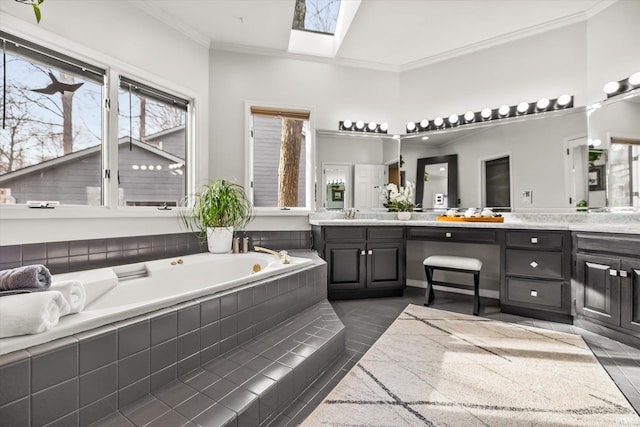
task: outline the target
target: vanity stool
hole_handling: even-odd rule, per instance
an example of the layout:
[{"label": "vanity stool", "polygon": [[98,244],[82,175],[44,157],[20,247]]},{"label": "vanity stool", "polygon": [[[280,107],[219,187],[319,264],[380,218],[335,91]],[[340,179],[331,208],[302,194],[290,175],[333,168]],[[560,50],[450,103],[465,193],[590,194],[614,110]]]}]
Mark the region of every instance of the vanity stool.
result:
[{"label": "vanity stool", "polygon": [[429,306],[434,300],[434,296],[433,285],[444,286],[458,288],[469,288],[469,285],[454,283],[433,281],[433,274],[435,270],[451,271],[455,272],[470,273],[474,274],[474,298],[473,315],[478,315],[480,302],[479,293],[479,275],[482,267],[482,263],[479,259],[467,257],[453,256],[440,256],[436,255],[427,257],[423,262],[427,278],[427,287],[425,297],[426,299],[425,306]]}]

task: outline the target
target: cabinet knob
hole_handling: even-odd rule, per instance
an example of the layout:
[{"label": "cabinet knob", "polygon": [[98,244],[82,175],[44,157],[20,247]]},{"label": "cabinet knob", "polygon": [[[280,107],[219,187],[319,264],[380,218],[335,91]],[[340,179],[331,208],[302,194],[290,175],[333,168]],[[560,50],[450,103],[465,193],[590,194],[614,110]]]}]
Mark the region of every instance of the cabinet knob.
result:
[{"label": "cabinet knob", "polygon": [[610,277],[611,276],[618,276],[618,271],[613,269],[609,270]]},{"label": "cabinet knob", "polygon": [[532,268],[536,268],[539,264],[534,260],[530,263],[530,265]]},{"label": "cabinet knob", "polygon": [[368,250],[368,255],[372,255],[373,253],[373,251],[372,250]]},{"label": "cabinet knob", "polygon": [[532,290],[531,289],[530,294],[532,297],[537,297],[538,295],[537,290]]},{"label": "cabinet knob", "polygon": [[365,250],[361,250],[360,255],[363,256],[365,255]]},{"label": "cabinet knob", "polygon": [[452,233],[450,232],[446,232],[445,235],[446,238],[450,238],[452,237]]},{"label": "cabinet knob", "polygon": [[626,270],[620,270],[619,272],[619,276],[622,277],[626,277],[624,278],[628,277],[628,274]]},{"label": "cabinet knob", "polygon": [[532,245],[533,244],[537,244],[538,242],[538,238],[536,237],[531,237],[530,241]]}]

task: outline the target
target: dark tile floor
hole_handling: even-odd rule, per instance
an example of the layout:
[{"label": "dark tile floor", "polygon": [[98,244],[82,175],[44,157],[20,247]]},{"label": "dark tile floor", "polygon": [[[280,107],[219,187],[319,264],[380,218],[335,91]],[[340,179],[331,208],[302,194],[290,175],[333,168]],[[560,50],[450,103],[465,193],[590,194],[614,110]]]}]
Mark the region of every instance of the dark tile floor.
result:
[{"label": "dark tile floor", "polygon": [[[422,305],[424,301],[424,289],[408,287],[403,297],[337,301],[331,303],[335,311],[346,327],[346,352],[328,369],[276,419],[269,426],[294,426],[300,424],[328,394],[393,322],[408,304]],[[501,313],[495,301],[482,300],[480,315],[488,318],[582,335],[585,340],[601,363],[635,409],[640,413],[640,349],[629,346],[574,326]],[[471,314],[472,306],[471,296],[440,292],[436,292],[436,298],[431,307],[457,312]]]}]

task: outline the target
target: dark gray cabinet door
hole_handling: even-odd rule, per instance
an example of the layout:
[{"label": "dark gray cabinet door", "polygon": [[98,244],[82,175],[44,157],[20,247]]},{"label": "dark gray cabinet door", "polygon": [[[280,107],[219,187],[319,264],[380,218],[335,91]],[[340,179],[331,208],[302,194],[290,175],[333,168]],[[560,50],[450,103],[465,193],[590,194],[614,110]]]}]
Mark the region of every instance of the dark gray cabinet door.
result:
[{"label": "dark gray cabinet door", "polygon": [[369,243],[367,246],[367,287],[372,288],[393,287],[402,286],[404,282],[404,243]]},{"label": "dark gray cabinet door", "polygon": [[621,327],[631,330],[640,334],[640,261],[623,261],[621,270],[626,276],[620,277],[621,295]]},{"label": "dark gray cabinet door", "polygon": [[328,287],[329,291],[334,290],[357,289],[366,287],[366,255],[364,243],[327,243],[325,247],[325,253],[328,271]]},{"label": "dark gray cabinet door", "polygon": [[583,316],[597,320],[601,322],[615,326],[620,326],[620,281],[617,274],[620,266],[619,258],[591,255],[577,254],[576,279],[578,280],[577,309]]}]

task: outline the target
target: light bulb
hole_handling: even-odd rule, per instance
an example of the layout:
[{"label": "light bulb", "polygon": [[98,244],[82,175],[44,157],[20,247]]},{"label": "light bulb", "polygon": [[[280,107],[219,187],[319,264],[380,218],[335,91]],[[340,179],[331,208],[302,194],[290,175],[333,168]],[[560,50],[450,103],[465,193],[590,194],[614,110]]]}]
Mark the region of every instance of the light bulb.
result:
[{"label": "light bulb", "polygon": [[388,123],[384,122],[380,124],[380,129],[381,131],[385,132],[387,131],[389,126],[388,127]]},{"label": "light bulb", "polygon": [[406,126],[407,131],[410,132],[414,131],[416,127],[415,123],[413,122],[408,122]]},{"label": "light bulb", "polygon": [[450,124],[457,124],[458,120],[458,115],[453,114],[451,115],[450,115],[448,119]]},{"label": "light bulb", "polygon": [[492,114],[492,113],[491,109],[487,108],[486,108],[481,111],[481,115],[483,119],[490,119]]},{"label": "light bulb", "polygon": [[438,127],[442,126],[444,123],[444,119],[441,117],[436,117],[434,120],[434,124]]},{"label": "light bulb", "polygon": [[571,96],[567,94],[563,94],[557,99],[557,103],[560,107],[564,107],[568,105],[571,101]]},{"label": "light bulb", "polygon": [[539,110],[543,110],[547,109],[550,103],[549,99],[547,98],[541,98],[536,104],[536,108]]},{"label": "light bulb", "polygon": [[424,119],[420,122],[420,126],[423,130],[424,129],[428,128],[429,124],[429,120],[425,119]]},{"label": "light bulb", "polygon": [[368,123],[368,129],[369,131],[373,131],[375,130],[377,126],[376,122],[372,122],[374,121]]},{"label": "light bulb", "polygon": [[628,81],[630,85],[636,86],[640,85],[640,72],[636,72],[629,77]]},{"label": "light bulb", "polygon": [[522,102],[517,105],[517,110],[519,114],[524,114],[528,111],[529,107],[529,104],[526,102]]},{"label": "light bulb", "polygon": [[620,86],[620,84],[616,81],[611,81],[606,84],[603,89],[606,94],[612,94],[619,90]]},{"label": "light bulb", "polygon": [[351,129],[351,128],[353,125],[352,121],[350,120],[344,120],[343,123],[343,128],[347,129]]},{"label": "light bulb", "polygon": [[355,125],[356,127],[356,129],[361,130],[364,128],[364,122],[360,120],[358,120]]},{"label": "light bulb", "polygon": [[467,111],[464,115],[465,122],[470,123],[474,121],[475,119],[475,113],[472,111]]},{"label": "light bulb", "polygon": [[499,108],[498,112],[500,116],[506,116],[508,115],[510,111],[510,107],[507,105],[503,105]]}]

